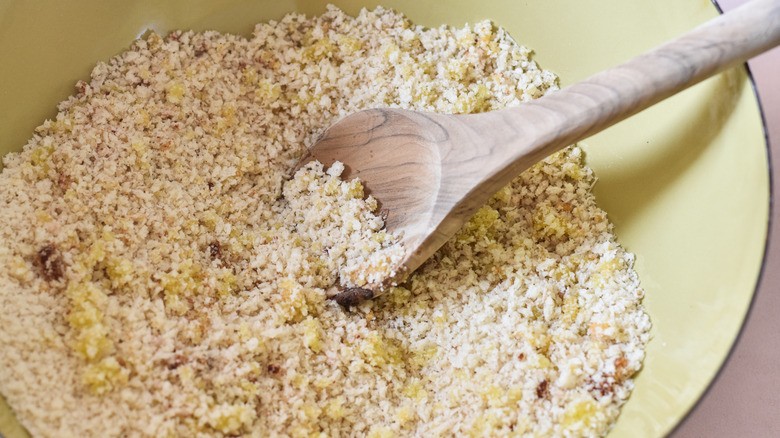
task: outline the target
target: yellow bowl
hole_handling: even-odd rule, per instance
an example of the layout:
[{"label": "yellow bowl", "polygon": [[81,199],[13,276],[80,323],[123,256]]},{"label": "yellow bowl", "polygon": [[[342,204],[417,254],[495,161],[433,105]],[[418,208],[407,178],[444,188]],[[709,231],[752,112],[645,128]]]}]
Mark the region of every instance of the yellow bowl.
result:
[{"label": "yellow bowl", "polygon": [[[754,292],[765,248],[769,208],[769,174],[766,145],[757,102],[744,68],[737,68],[707,81],[587,141],[587,161],[599,178],[595,191],[599,203],[609,214],[620,242],[637,256],[636,268],[646,292],[645,303],[654,324],[644,368],[636,380],[636,388],[610,437],[656,437],[668,434],[704,392],[725,359],[739,331]],[[149,28],[164,34],[173,29],[216,30],[249,35],[254,23],[275,18],[294,10],[312,14],[323,13],[326,2],[261,0],[100,2],[47,0],[34,2],[12,1],[0,5],[0,153],[19,150],[43,119],[54,116],[56,104],[72,93],[74,82],[87,79],[93,64],[119,53]],[[533,49],[541,66],[558,74],[564,86],[644,51],[717,15],[715,7],[706,0],[547,0],[543,2],[521,2],[514,0],[457,1],[387,0],[380,3],[407,14],[415,23],[432,26],[446,23],[457,26],[487,18],[506,29],[521,44]],[[0,432],[8,438],[27,436],[0,398]],[[332,1],[350,14],[378,5],[376,1]]]}]

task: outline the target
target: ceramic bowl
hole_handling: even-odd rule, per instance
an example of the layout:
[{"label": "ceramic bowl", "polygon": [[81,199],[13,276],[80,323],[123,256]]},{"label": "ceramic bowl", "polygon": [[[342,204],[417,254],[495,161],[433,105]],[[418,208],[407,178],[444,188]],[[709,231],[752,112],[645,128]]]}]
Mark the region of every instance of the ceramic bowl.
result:
[{"label": "ceramic bowl", "polygon": [[[643,371],[636,378],[636,388],[609,437],[659,437],[669,432],[698,400],[720,368],[738,334],[754,292],[765,248],[769,209],[769,174],[766,144],[758,104],[745,68],[740,67],[712,78],[586,141],[587,162],[600,178],[595,190],[598,202],[608,213],[620,242],[637,256],[636,268],[646,293],[645,304],[654,324]],[[72,93],[75,81],[88,79],[90,68],[127,48],[131,42],[149,28],[164,34],[174,29],[215,30],[248,35],[256,22],[279,18],[288,12],[322,13],[326,2],[261,0],[108,2],[79,0],[66,2],[54,0],[30,2],[10,0],[0,6],[0,154],[20,150],[36,126],[56,114],[56,104]],[[431,27],[447,23],[456,26],[488,18],[508,30],[517,42],[534,50],[537,63],[559,75],[562,85],[572,83],[638,54],[719,14],[714,4],[703,0],[547,0],[539,3],[510,0],[457,1],[385,0],[381,4],[407,14],[414,22]],[[5,404],[0,402],[0,432],[8,438],[26,436]],[[331,1],[350,14],[378,5],[375,1]]]}]

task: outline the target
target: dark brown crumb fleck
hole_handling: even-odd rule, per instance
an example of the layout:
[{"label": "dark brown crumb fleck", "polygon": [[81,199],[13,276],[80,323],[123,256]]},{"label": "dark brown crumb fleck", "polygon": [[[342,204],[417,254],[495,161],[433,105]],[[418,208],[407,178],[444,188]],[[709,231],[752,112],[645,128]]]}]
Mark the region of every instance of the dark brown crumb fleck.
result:
[{"label": "dark brown crumb fleck", "polygon": [[55,281],[61,279],[63,274],[63,264],[60,253],[53,243],[49,243],[41,248],[36,254],[35,259],[35,264],[43,278],[47,281]]},{"label": "dark brown crumb fleck", "polygon": [[181,366],[185,363],[185,359],[183,355],[177,353],[172,357],[168,360],[167,365],[168,369],[173,370],[174,370]]},{"label": "dark brown crumb fleck", "polygon": [[279,373],[281,369],[279,365],[273,364],[268,364],[267,367],[268,372],[272,374],[277,374]]},{"label": "dark brown crumb fleck", "polygon": [[543,398],[547,396],[548,392],[548,384],[547,380],[542,380],[539,384],[536,389],[536,393],[538,398]]},{"label": "dark brown crumb fleck", "polygon": [[337,294],[334,298],[338,304],[344,307],[356,306],[365,301],[373,298],[374,294],[372,290],[356,287],[343,289],[343,291]]},{"label": "dark brown crumb fleck", "polygon": [[591,387],[591,392],[595,395],[603,396],[612,394],[614,391],[615,382],[611,375],[607,375],[601,380],[597,382],[592,380],[588,381],[588,386]]},{"label": "dark brown crumb fleck", "polygon": [[58,175],[57,179],[57,183],[58,187],[64,191],[69,187],[72,181],[69,175],[63,172]]},{"label": "dark brown crumb fleck", "polygon": [[199,46],[195,49],[194,53],[195,57],[200,57],[207,53],[208,49],[208,47],[206,43],[205,42],[201,42]]},{"label": "dark brown crumb fleck", "polygon": [[217,241],[215,241],[208,245],[208,253],[212,260],[215,260],[222,259],[222,249],[221,244]]},{"label": "dark brown crumb fleck", "polygon": [[525,353],[522,352],[518,354],[518,359],[522,361],[523,360],[525,359]]},{"label": "dark brown crumb fleck", "polygon": [[87,87],[88,89],[88,85],[86,82],[79,80],[76,84],[76,88],[79,95],[81,95],[85,94]]}]

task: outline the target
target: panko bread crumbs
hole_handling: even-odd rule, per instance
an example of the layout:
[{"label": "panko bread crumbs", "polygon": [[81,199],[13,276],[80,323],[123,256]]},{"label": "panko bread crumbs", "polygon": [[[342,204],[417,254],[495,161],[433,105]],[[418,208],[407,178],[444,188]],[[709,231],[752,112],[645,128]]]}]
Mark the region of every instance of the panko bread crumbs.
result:
[{"label": "panko bread crumbs", "polygon": [[293,437],[602,436],[611,428],[633,387],[632,377],[640,369],[650,326],[632,257],[617,244],[610,224],[591,193],[595,178],[573,146],[532,167],[495,195],[443,248],[405,283],[379,299],[346,310],[324,296],[334,284],[359,286],[368,274],[381,275],[403,250],[376,213],[377,201],[365,196],[361,182],[340,180],[341,166],[312,163],[292,177],[291,170],[312,140],[339,117],[370,107],[394,107],[450,113],[482,112],[520,104],[557,90],[555,75],[539,69],[528,52],[488,21],[461,28],[423,28],[382,7],[351,17],[332,7],[315,19],[292,13],[278,22],[257,25],[250,38],[217,33],[174,32],[165,37],[152,34],[92,71],[90,82],[78,82],[76,94],[59,105],[57,117],[41,125],[21,153],[7,154],[0,182],[0,390],[22,423],[35,437]]}]

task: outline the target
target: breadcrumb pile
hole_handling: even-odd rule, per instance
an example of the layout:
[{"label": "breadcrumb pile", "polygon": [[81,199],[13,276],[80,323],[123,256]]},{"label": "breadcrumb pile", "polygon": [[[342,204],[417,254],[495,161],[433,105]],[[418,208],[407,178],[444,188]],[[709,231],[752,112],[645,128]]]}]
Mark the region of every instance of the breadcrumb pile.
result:
[{"label": "breadcrumb pile", "polygon": [[376,200],[365,196],[360,181],[341,181],[342,166],[311,163],[291,177],[291,170],[313,139],[338,118],[367,107],[396,107],[450,113],[482,112],[519,104],[557,90],[555,76],[538,68],[529,53],[488,21],[465,27],[425,29],[382,7],[351,17],[331,6],[324,15],[312,18],[295,14],[256,27],[251,38],[217,33],[174,32],[165,37],[152,34],[92,71],[90,82],[78,82],[76,94],[60,104],[56,119],[41,124],[21,153],[6,155],[0,186],[0,388],[23,425],[37,437],[412,436],[602,436],[608,431],[633,388],[632,377],[641,367],[650,324],[631,256],[616,243],[605,213],[597,207],[591,191],[595,179],[576,146],[556,154],[519,176],[499,193],[402,286],[373,301],[346,310],[325,297],[333,284],[361,286],[366,272],[383,273],[403,252],[376,212]]}]

